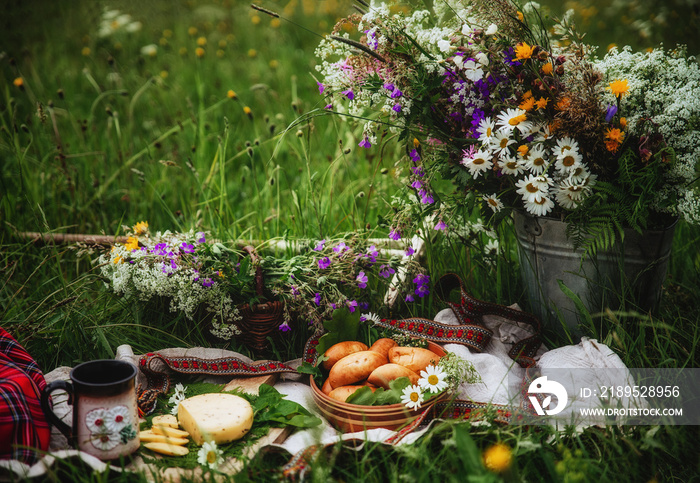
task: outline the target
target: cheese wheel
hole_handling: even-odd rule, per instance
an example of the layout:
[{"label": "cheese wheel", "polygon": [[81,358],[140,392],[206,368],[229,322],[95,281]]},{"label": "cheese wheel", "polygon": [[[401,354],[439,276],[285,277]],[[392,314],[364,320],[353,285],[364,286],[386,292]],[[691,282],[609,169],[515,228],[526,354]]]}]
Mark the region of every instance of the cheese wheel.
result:
[{"label": "cheese wheel", "polygon": [[201,445],[205,442],[214,442],[218,444],[227,443],[241,438],[251,429],[253,422],[253,409],[246,399],[230,394],[214,393],[194,396],[181,401],[178,408],[178,417],[179,423],[190,435],[197,444]]},{"label": "cheese wheel", "polygon": [[178,422],[176,416],[169,414],[160,415],[153,417],[152,422],[152,426],[159,426],[170,427],[176,429],[178,428]]}]

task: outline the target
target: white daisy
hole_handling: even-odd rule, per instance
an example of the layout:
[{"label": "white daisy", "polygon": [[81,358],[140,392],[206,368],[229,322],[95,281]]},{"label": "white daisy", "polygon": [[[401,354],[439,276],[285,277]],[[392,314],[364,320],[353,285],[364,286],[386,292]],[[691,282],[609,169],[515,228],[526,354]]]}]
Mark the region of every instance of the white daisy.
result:
[{"label": "white daisy", "polygon": [[427,368],[419,373],[421,377],[418,381],[418,385],[423,389],[432,393],[439,393],[448,387],[446,379],[447,375],[443,370],[436,366],[431,364],[426,367]]},{"label": "white daisy", "polygon": [[401,398],[401,403],[405,404],[408,409],[419,409],[424,399],[424,395],[419,386],[415,385],[408,385],[403,391]]},{"label": "white daisy", "polygon": [[363,314],[360,316],[366,321],[370,321],[376,324],[380,322],[381,321],[380,317],[376,314],[372,312],[367,313]]},{"label": "white daisy", "polygon": [[214,441],[210,442],[204,442],[202,446],[197,455],[198,457],[197,461],[201,465],[206,465],[212,468],[216,468],[223,463],[223,452],[219,449]]},{"label": "white daisy", "polygon": [[494,139],[495,129],[495,124],[490,117],[486,117],[480,121],[476,131],[479,135],[477,140],[481,141],[484,146],[490,145]]},{"label": "white daisy", "polygon": [[499,128],[499,130],[506,132],[511,132],[517,129],[522,135],[526,135],[532,130],[532,123],[527,120],[527,112],[522,109],[508,109],[504,112],[503,112],[497,116],[496,124]]},{"label": "white daisy", "polygon": [[516,182],[517,191],[516,192],[522,196],[524,201],[533,201],[538,197],[546,195],[549,191],[550,181],[546,176],[539,176],[531,175]]},{"label": "white daisy", "polygon": [[576,183],[583,183],[589,178],[590,174],[584,164],[579,164],[571,170],[568,174],[568,178],[571,182]]},{"label": "white daisy", "polygon": [[555,155],[558,157],[563,154],[565,150],[572,150],[579,151],[579,147],[577,142],[573,139],[568,136],[557,140],[556,146],[554,150]]},{"label": "white daisy", "polygon": [[487,203],[488,207],[492,209],[494,213],[496,213],[502,210],[504,206],[502,202],[497,198],[495,194],[492,194],[488,196],[482,196],[482,199]]},{"label": "white daisy", "polygon": [[470,173],[474,179],[478,178],[480,173],[490,170],[493,166],[490,153],[487,151],[479,150],[471,156],[468,155],[463,158],[461,164],[469,169]]},{"label": "white daisy", "polygon": [[487,242],[487,243],[484,248],[484,251],[485,255],[490,256],[488,255],[493,256],[498,255],[499,251],[499,243],[497,239],[492,239]]},{"label": "white daisy", "polygon": [[545,125],[540,125],[536,127],[533,131],[536,135],[535,142],[544,142],[550,139],[552,135],[550,129],[548,125],[544,124]]},{"label": "white daisy", "polygon": [[493,140],[489,146],[489,149],[493,150],[494,154],[501,156],[509,154],[509,146],[515,143],[515,139],[511,138],[508,132],[501,131],[497,131],[493,136]]},{"label": "white daisy", "polygon": [[537,174],[541,174],[546,170],[548,163],[545,150],[543,149],[541,145],[537,145],[532,149],[531,149],[525,162],[525,167],[532,173]]},{"label": "white daisy", "polygon": [[551,211],[554,206],[554,202],[547,196],[543,194],[538,194],[531,198],[527,198],[523,197],[524,204],[527,211],[531,214],[537,216],[543,216],[547,214]]},{"label": "white daisy", "polygon": [[567,174],[572,171],[576,169],[576,167],[580,165],[583,160],[582,156],[576,150],[570,149],[564,149],[557,157],[555,167],[559,172]]},{"label": "white daisy", "polygon": [[583,198],[586,190],[582,185],[573,183],[569,180],[563,180],[561,183],[556,193],[556,200],[559,205],[566,209],[575,209]]},{"label": "white daisy", "polygon": [[525,165],[522,160],[517,158],[513,156],[506,156],[500,159],[499,165],[502,173],[510,175],[517,175],[525,171]]}]

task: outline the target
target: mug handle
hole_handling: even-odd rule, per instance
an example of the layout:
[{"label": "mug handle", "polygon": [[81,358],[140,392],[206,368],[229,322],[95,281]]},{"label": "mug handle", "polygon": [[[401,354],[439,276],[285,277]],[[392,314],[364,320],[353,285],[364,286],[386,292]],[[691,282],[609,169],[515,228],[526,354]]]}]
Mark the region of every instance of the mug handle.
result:
[{"label": "mug handle", "polygon": [[73,388],[71,383],[61,380],[50,382],[42,391],[41,402],[41,406],[43,411],[50,423],[51,423],[59,429],[61,433],[67,437],[69,441],[72,439],[72,428],[58,417],[53,411],[49,402],[49,399],[52,392],[60,389],[65,390],[69,395],[68,403],[73,404]]}]

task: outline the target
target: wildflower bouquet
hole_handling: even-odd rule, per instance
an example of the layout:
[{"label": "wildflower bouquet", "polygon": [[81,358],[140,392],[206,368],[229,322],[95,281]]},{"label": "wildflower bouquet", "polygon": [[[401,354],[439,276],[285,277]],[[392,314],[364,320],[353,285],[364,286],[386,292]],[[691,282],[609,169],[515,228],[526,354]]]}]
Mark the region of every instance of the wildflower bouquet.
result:
[{"label": "wildflower bouquet", "polygon": [[[433,229],[441,230],[451,225],[457,207],[478,208],[498,222],[512,209],[523,210],[534,216],[558,216],[584,231],[600,221],[617,230],[627,225],[639,230],[655,223],[664,224],[664,215],[699,221],[700,205],[697,192],[692,189],[700,147],[698,129],[700,122],[700,68],[681,48],[671,52],[660,49],[644,55],[613,51],[600,62],[570,24],[570,15],[548,30],[532,2],[521,8],[507,0],[439,0],[428,7],[410,12],[397,4],[365,3],[361,13],[344,18],[317,48],[320,93],[327,97],[327,109],[365,121],[360,147],[371,148],[387,133],[395,133],[406,144],[407,194],[414,203],[396,206],[391,235],[398,236],[415,224],[416,215],[423,219],[432,214]],[[453,190],[441,191],[434,183],[440,178],[452,181]]]},{"label": "wildflower bouquet", "polygon": [[[208,240],[204,232],[173,233],[169,232],[151,234],[147,223],[141,222],[127,229],[128,237],[126,243],[116,243],[109,253],[102,254],[97,261],[108,286],[116,293],[145,302],[160,299],[168,301],[170,311],[183,313],[189,321],[202,317],[202,311],[212,316],[211,331],[218,338],[228,340],[241,336],[242,304],[251,304],[269,300],[284,301],[279,327],[280,331],[291,331],[294,321],[303,321],[299,328],[316,327],[329,318],[335,309],[345,307],[352,312],[370,310],[370,303],[381,298],[399,269],[407,274],[402,282],[395,281],[396,288],[404,292],[404,300],[411,302],[427,295],[429,277],[413,258],[412,251],[397,253],[387,250],[381,251],[363,234],[354,233],[342,238],[317,241],[312,247],[301,248],[300,253],[289,258],[280,258],[262,253],[254,260],[243,251],[230,244]],[[262,273],[264,282],[262,293],[256,285],[258,272]]]}]

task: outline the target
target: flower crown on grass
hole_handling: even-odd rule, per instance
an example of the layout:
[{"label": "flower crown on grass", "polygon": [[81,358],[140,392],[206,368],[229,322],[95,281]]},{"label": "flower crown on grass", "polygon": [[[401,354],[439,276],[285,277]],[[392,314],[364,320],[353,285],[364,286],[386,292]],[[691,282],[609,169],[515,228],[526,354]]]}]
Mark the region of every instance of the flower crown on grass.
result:
[{"label": "flower crown on grass", "polygon": [[[346,307],[351,311],[380,310],[370,305],[381,299],[391,283],[403,293],[403,300],[410,303],[429,294],[429,276],[414,258],[412,249],[398,253],[381,249],[364,234],[353,233],[341,238],[316,241],[310,246],[301,248],[300,253],[287,258],[261,254],[255,262],[233,244],[210,240],[204,232],[173,233],[168,231],[151,234],[147,222],[140,222],[130,228],[126,227],[128,237],[126,243],[115,243],[110,252],[101,255],[97,261],[108,286],[116,293],[146,302],[158,298],[168,299],[170,312],[182,312],[189,320],[195,319],[202,308],[214,315],[212,332],[220,338],[228,340],[240,334],[237,324],[241,319],[239,304],[258,302],[263,298],[284,300],[284,319],[279,328],[283,331],[291,330],[292,319],[304,321],[306,326],[318,326],[338,308]],[[263,296],[255,292],[256,263],[260,265],[265,283]],[[399,269],[406,274],[402,280],[394,279]]]}]

